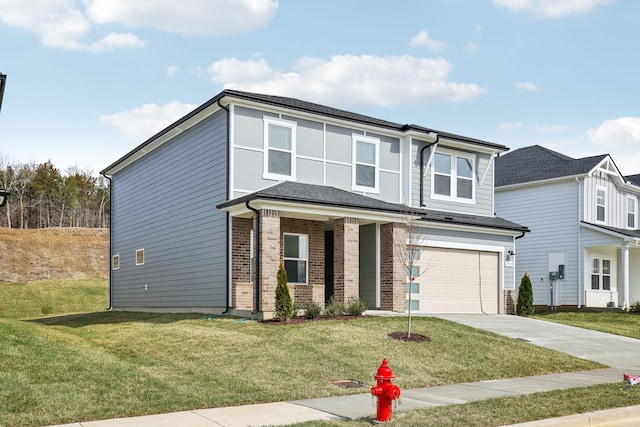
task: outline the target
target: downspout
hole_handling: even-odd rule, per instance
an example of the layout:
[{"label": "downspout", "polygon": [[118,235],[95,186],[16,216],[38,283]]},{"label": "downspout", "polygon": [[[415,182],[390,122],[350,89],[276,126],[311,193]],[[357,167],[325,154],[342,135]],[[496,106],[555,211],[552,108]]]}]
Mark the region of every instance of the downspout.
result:
[{"label": "downspout", "polygon": [[420,183],[419,187],[420,193],[419,197],[420,203],[420,207],[425,207],[424,200],[424,161],[424,151],[434,145],[438,143],[439,138],[440,134],[436,134],[436,140],[428,144],[421,148],[420,153]]},{"label": "downspout", "polygon": [[254,212],[256,221],[256,228],[254,237],[256,241],[255,250],[255,259],[256,263],[255,272],[255,285],[254,283],[255,302],[254,311],[250,314],[255,314],[259,312],[260,302],[260,276],[261,256],[260,258],[261,250],[261,236],[260,215],[260,211],[249,205],[250,201],[246,201],[245,206],[250,210]]},{"label": "downspout", "polygon": [[113,255],[112,222],[113,205],[112,190],[112,178],[108,176],[103,174],[103,175],[109,182],[109,202],[110,206],[109,217],[109,272],[109,305],[106,310],[108,311],[112,309],[112,274],[113,270],[112,265]]},{"label": "downspout", "polygon": [[[230,216],[229,212],[226,212],[226,219],[227,229],[225,246],[226,248],[225,271],[226,278],[225,289],[225,299],[226,309],[220,314],[228,314],[231,307],[229,302],[230,296],[230,278],[229,274],[230,262],[230,254],[229,247],[230,241],[229,237],[231,229],[230,228]],[[226,172],[227,176],[227,201],[230,197],[229,181],[230,183],[230,150],[229,146],[230,142],[230,112],[228,107],[221,104],[221,99],[218,99],[217,103],[220,108],[226,111],[227,122],[226,129],[226,162],[227,168]]]},{"label": "downspout", "polygon": [[581,241],[581,232],[580,223],[581,219],[582,199],[582,191],[580,179],[577,176],[575,179],[577,183],[578,192],[577,221],[577,236],[578,248],[577,259],[578,263],[577,268],[578,272],[577,283],[578,303],[577,308],[581,308],[583,301],[584,289],[582,289],[584,286],[584,279],[582,269],[584,262],[584,257],[583,259],[584,252],[582,248]]}]

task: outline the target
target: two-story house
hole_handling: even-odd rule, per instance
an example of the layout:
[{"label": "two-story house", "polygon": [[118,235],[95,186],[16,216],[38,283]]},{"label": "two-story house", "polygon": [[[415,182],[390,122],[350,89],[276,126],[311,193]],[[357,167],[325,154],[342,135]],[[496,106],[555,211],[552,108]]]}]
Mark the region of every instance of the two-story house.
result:
[{"label": "two-story house", "polygon": [[[372,308],[404,312],[410,292],[413,311],[427,313],[500,313],[513,311],[515,241],[529,229],[494,215],[494,158],[507,150],[505,146],[412,125],[399,124],[295,99],[230,90],[224,91],[140,145],[100,173],[111,179],[111,306],[118,310],[156,310],[225,313],[268,318],[273,315],[278,264],[284,264],[295,303],[315,302],[322,305],[331,298],[344,302],[360,297]],[[404,251],[408,241],[421,248],[412,285],[397,250]]]},{"label": "two-story house", "polygon": [[629,304],[640,299],[640,232],[638,224],[638,203],[640,196],[640,175],[623,177],[611,157],[604,155],[576,159],[536,145],[515,150],[499,157],[496,161],[496,212],[528,225],[533,231],[518,243],[518,260],[516,276],[521,277],[526,271],[531,276],[535,305],[555,308],[606,307],[628,308]]}]

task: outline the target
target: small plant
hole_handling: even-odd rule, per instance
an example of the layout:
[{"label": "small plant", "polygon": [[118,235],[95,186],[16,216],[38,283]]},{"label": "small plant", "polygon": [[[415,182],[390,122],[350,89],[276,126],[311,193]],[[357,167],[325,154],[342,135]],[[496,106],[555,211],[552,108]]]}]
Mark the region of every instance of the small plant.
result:
[{"label": "small plant", "polygon": [[368,306],[367,302],[361,299],[357,298],[350,300],[346,309],[347,314],[353,316],[360,316],[367,310]]},{"label": "small plant", "polygon": [[322,309],[317,303],[313,302],[309,302],[304,305],[305,318],[310,319],[315,319],[319,317],[322,311]]},{"label": "small plant", "polygon": [[51,305],[47,304],[41,307],[41,313],[44,315],[48,315],[52,313],[53,311],[53,309]]},{"label": "small plant", "polygon": [[287,322],[293,317],[294,312],[294,308],[288,285],[288,278],[286,270],[283,264],[281,262],[279,268],[277,275],[277,285],[275,299],[275,315],[279,320]]},{"label": "small plant", "polygon": [[344,313],[345,309],[344,304],[331,298],[325,308],[324,313],[324,317],[334,318],[340,316]]},{"label": "small plant", "polygon": [[519,316],[528,316],[534,314],[535,310],[533,304],[533,294],[531,281],[528,273],[525,273],[521,280],[521,283],[518,290],[518,296],[516,310],[516,314]]},{"label": "small plant", "polygon": [[640,314],[640,300],[639,300],[632,302],[628,309],[629,312],[633,313]]}]

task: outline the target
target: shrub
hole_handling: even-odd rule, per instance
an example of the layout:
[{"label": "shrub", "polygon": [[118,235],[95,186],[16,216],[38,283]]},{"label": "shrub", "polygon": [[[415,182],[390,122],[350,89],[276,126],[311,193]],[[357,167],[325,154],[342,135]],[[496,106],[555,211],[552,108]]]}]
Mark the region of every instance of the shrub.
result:
[{"label": "shrub", "polygon": [[632,313],[640,313],[640,301],[635,301],[629,306],[628,311]]},{"label": "shrub", "polygon": [[346,309],[347,314],[353,316],[359,316],[363,314],[368,308],[368,304],[363,300],[358,298],[356,299],[352,299],[350,300]]},{"label": "shrub", "polygon": [[314,302],[309,302],[304,305],[305,318],[310,319],[315,319],[319,317],[322,311],[322,309],[319,305]]},{"label": "shrub", "polygon": [[280,320],[285,322],[291,319],[294,313],[294,309],[288,285],[288,279],[286,271],[283,264],[281,262],[279,268],[277,275],[277,282],[275,308],[275,316]]},{"label": "shrub", "polygon": [[325,308],[324,313],[325,317],[333,318],[339,316],[343,314],[345,310],[344,304],[342,302],[336,301],[332,298],[331,298]]},{"label": "shrub", "polygon": [[534,314],[535,310],[533,304],[533,294],[531,281],[528,273],[525,273],[521,280],[521,283],[518,290],[518,297],[517,301],[516,314],[520,316],[528,316]]}]

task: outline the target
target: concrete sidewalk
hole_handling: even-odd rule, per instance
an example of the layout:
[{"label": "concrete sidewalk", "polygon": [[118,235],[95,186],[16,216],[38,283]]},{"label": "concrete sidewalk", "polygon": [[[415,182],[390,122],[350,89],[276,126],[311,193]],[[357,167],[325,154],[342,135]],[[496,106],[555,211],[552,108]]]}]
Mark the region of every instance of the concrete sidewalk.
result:
[{"label": "concrete sidewalk", "polygon": [[[610,368],[596,370],[466,383],[406,390],[402,390],[402,403],[396,410],[409,410],[453,404],[459,404],[492,398],[514,396],[532,393],[612,383],[622,383],[624,374],[640,374],[640,340],[636,340],[522,317],[498,315],[461,315],[457,316],[438,316],[445,319],[527,341],[537,345],[607,364]],[[212,427],[233,427],[283,425],[311,420],[354,419],[364,417],[375,418],[375,410],[370,393],[365,389],[362,393],[354,395],[232,407],[207,409],[138,417],[67,424],[65,427],[167,427],[177,426]],[[640,406],[570,416],[524,424],[528,427],[557,425],[579,427],[583,426],[612,425],[623,426],[640,424]]]}]

